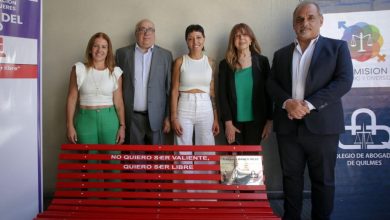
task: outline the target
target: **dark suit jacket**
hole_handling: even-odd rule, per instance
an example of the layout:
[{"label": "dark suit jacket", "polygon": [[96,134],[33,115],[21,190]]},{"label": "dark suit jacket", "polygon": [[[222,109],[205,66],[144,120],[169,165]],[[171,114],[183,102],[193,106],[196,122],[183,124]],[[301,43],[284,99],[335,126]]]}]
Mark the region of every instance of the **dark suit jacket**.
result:
[{"label": "dark suit jacket", "polygon": [[[349,91],[352,85],[353,77],[353,68],[349,50],[346,42],[344,41],[327,38],[320,36],[314,50],[305,85],[305,100],[309,101],[316,109],[302,119],[307,128],[313,133],[318,134],[336,134],[344,132],[344,118],[341,97]],[[298,124],[298,120],[292,120],[288,119],[286,110],[282,109],[283,102],[292,97],[292,60],[295,44],[293,43],[275,52],[270,77],[267,84],[267,88],[270,95],[274,100],[275,104],[274,115],[274,130],[280,134],[287,134],[295,132]]]},{"label": "dark suit jacket", "polygon": [[[171,52],[155,45],[153,50],[148,85],[148,92],[147,96],[148,106],[148,113],[150,124],[152,131],[157,131],[162,129],[163,122],[165,117],[169,116],[169,104],[167,104],[167,100],[169,100],[170,82],[171,76],[172,56]],[[126,130],[129,132],[131,116],[133,114],[134,100],[134,73],[135,67],[134,62],[135,44],[118,49],[116,52],[116,65],[120,67],[123,71],[123,95],[125,110]]]},{"label": "dark suit jacket", "polygon": [[[252,102],[254,118],[255,122],[259,124],[260,127],[263,127],[267,119],[272,121],[272,103],[269,97],[266,92],[266,84],[267,78],[269,74],[270,68],[269,63],[267,57],[260,55],[256,53],[252,53],[252,71],[253,83]],[[219,94],[218,94],[221,113],[220,114],[223,122],[231,120],[236,124],[237,114],[237,101],[234,70],[230,68],[228,64],[225,59],[220,62],[219,67]]]}]

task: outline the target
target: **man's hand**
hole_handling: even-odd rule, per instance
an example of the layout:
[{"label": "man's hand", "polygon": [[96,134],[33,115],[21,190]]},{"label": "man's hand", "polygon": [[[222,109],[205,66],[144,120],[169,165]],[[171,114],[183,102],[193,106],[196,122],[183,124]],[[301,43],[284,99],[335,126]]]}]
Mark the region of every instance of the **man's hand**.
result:
[{"label": "man's hand", "polygon": [[310,110],[307,104],[304,100],[288,99],[285,103],[285,108],[287,111],[289,119],[293,120],[294,119],[301,119],[306,115],[310,113]]}]

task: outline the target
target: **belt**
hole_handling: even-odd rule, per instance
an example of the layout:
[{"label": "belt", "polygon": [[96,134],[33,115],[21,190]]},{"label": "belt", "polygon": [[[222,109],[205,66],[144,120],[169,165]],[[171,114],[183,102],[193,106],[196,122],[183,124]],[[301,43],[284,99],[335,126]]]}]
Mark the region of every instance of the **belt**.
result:
[{"label": "belt", "polygon": [[147,115],[148,113],[148,111],[132,111],[136,114]]}]

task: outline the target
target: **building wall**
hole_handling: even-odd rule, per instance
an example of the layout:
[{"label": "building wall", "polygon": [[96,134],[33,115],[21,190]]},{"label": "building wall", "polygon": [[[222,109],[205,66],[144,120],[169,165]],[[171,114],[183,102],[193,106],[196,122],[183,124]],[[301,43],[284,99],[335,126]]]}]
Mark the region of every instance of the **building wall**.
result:
[{"label": "building wall", "polygon": [[[292,29],[292,12],[299,0],[247,0],[243,1],[233,0],[200,0],[194,1],[172,0],[82,0],[43,0],[43,55],[42,60],[43,144],[44,194],[49,197],[54,191],[59,149],[60,145],[66,142],[65,107],[70,71],[73,64],[83,60],[83,56],[87,42],[94,33],[102,31],[108,34],[113,42],[114,50],[135,41],[134,30],[136,22],[144,18],[148,18],[155,22],[156,30],[156,43],[161,46],[172,51],[174,57],[178,57],[187,51],[184,35],[185,28],[190,24],[200,24],[205,28],[206,40],[206,54],[218,62],[224,57],[229,33],[233,25],[242,22],[249,24],[253,29],[261,45],[263,54],[268,57],[271,63],[274,51],[292,41],[295,36]],[[281,192],[282,187],[278,153],[274,135],[263,143],[265,159],[265,172],[268,189],[273,192]],[[384,0],[378,1],[351,0],[337,1],[320,1],[319,3],[325,13],[334,12],[373,10],[383,10],[390,7],[389,1]],[[217,144],[224,144],[223,131],[217,138]],[[304,187],[309,190],[309,183]]]}]

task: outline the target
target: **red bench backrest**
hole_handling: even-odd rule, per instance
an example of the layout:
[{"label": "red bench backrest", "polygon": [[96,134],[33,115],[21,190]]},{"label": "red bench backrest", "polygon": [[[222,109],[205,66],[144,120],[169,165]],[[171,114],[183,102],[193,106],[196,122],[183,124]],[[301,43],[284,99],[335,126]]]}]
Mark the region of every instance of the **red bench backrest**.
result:
[{"label": "red bench backrest", "polygon": [[[137,213],[143,216],[161,214],[169,215],[180,213],[185,213],[195,218],[194,213],[208,215],[226,215],[233,216],[248,212],[254,216],[260,213],[269,218],[275,217],[269,205],[264,184],[258,185],[238,185],[221,183],[220,160],[224,155],[241,154],[250,154],[255,155],[261,151],[261,146],[162,146],[140,145],[80,145],[66,144],[61,146],[58,180],[53,201],[47,211],[39,216],[43,217],[49,213],[53,215],[74,212],[74,216],[98,214],[99,218],[106,215],[113,218],[113,214],[126,216],[130,213]],[[195,156],[179,155],[182,151],[195,152]],[[121,154],[110,154],[109,151],[119,151]],[[98,154],[91,154],[91,150],[99,150]],[[202,219],[199,215],[197,219]]]}]

